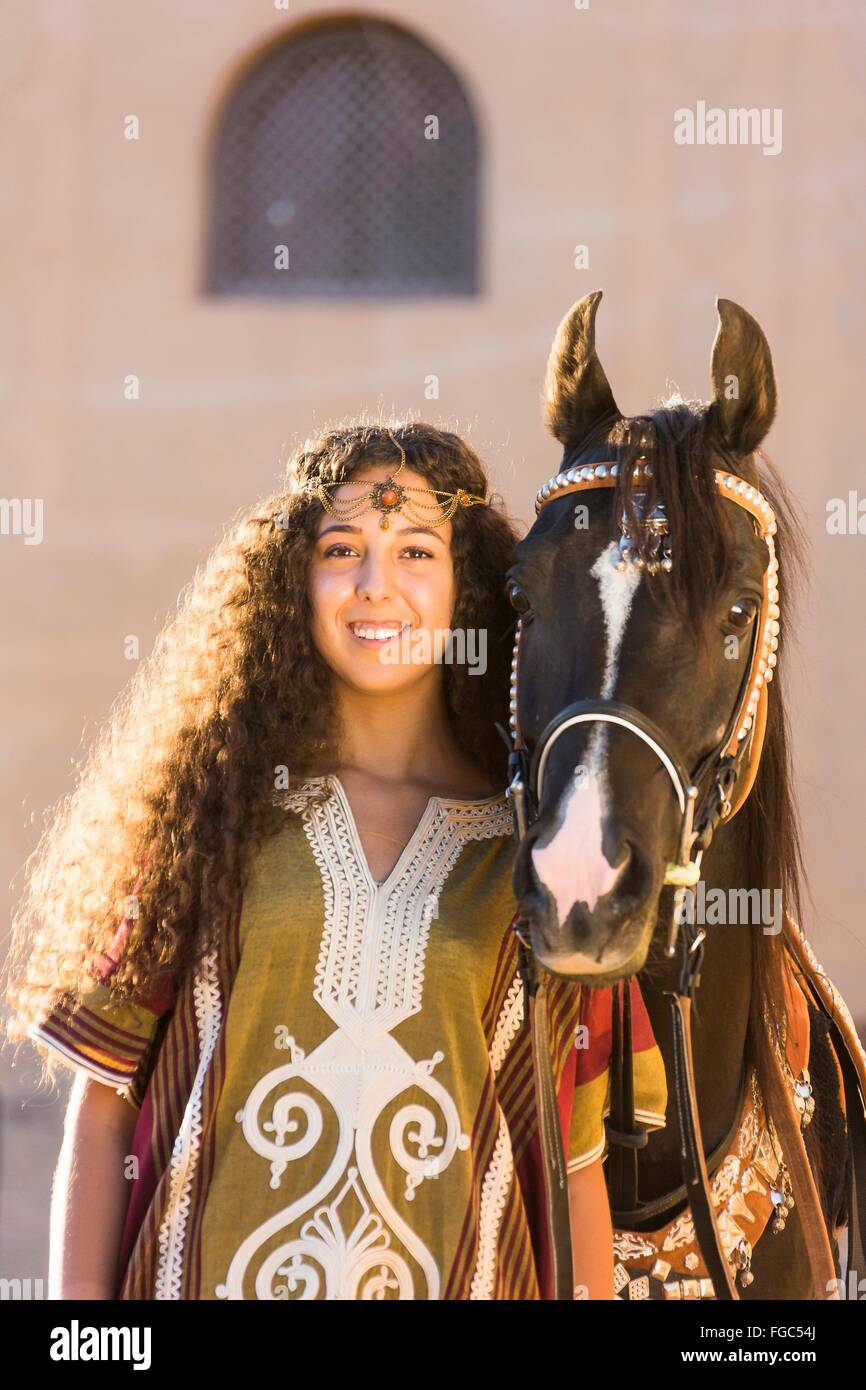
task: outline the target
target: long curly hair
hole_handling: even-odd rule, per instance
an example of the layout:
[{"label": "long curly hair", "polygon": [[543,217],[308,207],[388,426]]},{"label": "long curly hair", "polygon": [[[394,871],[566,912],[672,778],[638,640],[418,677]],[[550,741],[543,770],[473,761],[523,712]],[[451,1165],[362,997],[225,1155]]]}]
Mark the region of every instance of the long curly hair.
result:
[{"label": "long curly hair", "polygon": [[[135,908],[111,987],[118,997],[133,999],[170,974],[174,986],[216,943],[240,901],[252,853],[285,819],[273,803],[276,770],[286,768],[291,779],[334,769],[339,762],[340,735],[333,674],[312,643],[308,575],[323,505],[304,489],[312,482],[345,482],[363,465],[398,462],[393,435],[406,451],[406,463],[437,489],[487,495],[489,480],[477,455],[460,437],[421,421],[399,424],[363,422],[328,430],[301,446],[289,462],[285,487],[240,516],[198,570],[144,663],[119,698],[81,766],[74,790],[52,810],[39,843],[25,866],[24,892],[13,918],[12,943],[6,964],[6,994],[12,1010],[4,1031],[15,1042],[63,996],[74,999],[94,983],[92,965],[107,949],[135,891]],[[509,672],[515,617],[504,591],[504,574],[513,560],[517,531],[496,494],[484,505],[456,509],[451,522],[456,598],[452,629],[487,629],[487,668],[481,675],[458,663],[443,663],[444,698],[456,737],[471,758],[505,787],[507,752],[494,724],[507,725]],[[55,1060],[43,1059],[43,1080],[55,1078]]]}]

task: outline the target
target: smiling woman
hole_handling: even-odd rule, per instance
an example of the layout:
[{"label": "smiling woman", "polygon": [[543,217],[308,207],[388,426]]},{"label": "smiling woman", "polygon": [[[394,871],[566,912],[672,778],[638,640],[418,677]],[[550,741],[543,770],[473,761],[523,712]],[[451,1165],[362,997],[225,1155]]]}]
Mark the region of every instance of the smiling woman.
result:
[{"label": "smiling woman", "polygon": [[[531,1056],[513,930],[512,821],[505,795],[506,755],[494,725],[506,719],[514,620],[503,585],[517,538],[472,450],[457,436],[417,422],[391,428],[366,424],[330,431],[296,454],[285,490],[255,507],[211,556],[99,744],[37,854],[16,930],[13,1036],[29,1035],[52,1066],[58,1060],[118,1092],[116,1124],[89,1102],[77,1107],[53,1210],[52,1279],[62,1297],[95,1287],[118,1299],[533,1299],[551,1297]],[[576,1281],[594,1297],[612,1297],[611,1235],[602,1175],[609,1039],[599,993],[559,978],[550,989],[550,1044],[569,1171]],[[444,631],[484,631],[490,642],[484,670],[401,654],[399,639]],[[105,1181],[100,1224],[88,1220],[94,1194],[74,1174],[115,1171],[99,1158],[106,1132],[138,1161],[135,1180]],[[637,1101],[651,1124],[663,1123],[664,1102],[651,1067],[636,1076]],[[138,1113],[132,1141],[127,1140],[128,1106]]]},{"label": "smiling woman", "polygon": [[[427,634],[449,628],[455,605],[455,577],[451,546],[452,522],[442,519],[436,528],[399,521],[385,530],[373,505],[353,522],[335,518],[326,510],[321,520],[311,572],[311,593],[314,616],[312,634],[318,650],[345,684],[381,692],[405,689],[409,674],[396,662],[384,659],[386,647],[390,654],[402,634]],[[373,480],[382,498],[397,497],[396,489],[385,486],[391,482],[388,464],[364,468],[351,484],[334,489],[337,502],[353,501],[361,481]],[[404,476],[403,486],[425,487],[424,475],[410,469]]]}]

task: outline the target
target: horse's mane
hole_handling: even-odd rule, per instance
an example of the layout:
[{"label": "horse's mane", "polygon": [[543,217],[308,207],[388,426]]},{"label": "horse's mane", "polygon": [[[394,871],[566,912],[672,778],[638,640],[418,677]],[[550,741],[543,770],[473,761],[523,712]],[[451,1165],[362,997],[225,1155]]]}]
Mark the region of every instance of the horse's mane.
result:
[{"label": "horse's mane", "polygon": [[[800,923],[808,886],[803,862],[799,818],[795,797],[786,705],[787,664],[784,657],[786,624],[789,629],[793,610],[792,598],[802,579],[806,538],[782,483],[768,458],[761,458],[757,483],[775,512],[778,524],[775,546],[779,567],[783,618],[779,640],[778,660],[769,694],[767,725],[762,755],[755,784],[740,814],[743,819],[743,838],[748,854],[748,884],[781,892],[782,909]],[[753,985],[747,1055],[756,1067],[763,1094],[768,1094],[765,1033],[759,1010],[766,1002],[768,1021],[787,1019],[782,969],[785,952],[783,934],[752,933]]]},{"label": "horse's mane", "polygon": [[[636,550],[647,545],[647,533],[637,522],[632,497],[632,464],[644,453],[653,465],[647,506],[664,499],[675,563],[667,593],[700,643],[707,641],[709,616],[720,589],[730,580],[735,568],[735,535],[712,479],[716,466],[743,475],[744,461],[729,454],[718,434],[712,407],[674,395],[645,416],[631,417],[613,428],[607,439],[619,464],[615,524],[622,521]],[[747,474],[772,505],[778,524],[775,546],[778,559],[783,612],[778,659],[769,696],[767,726],[759,770],[753,789],[739,814],[747,858],[747,887],[781,891],[782,907],[799,923],[806,886],[798,818],[793,792],[785,698],[785,634],[791,620],[791,593],[799,588],[804,573],[805,533],[779,474],[767,457],[761,453]],[[766,1033],[761,1011],[774,1023],[787,1017],[782,969],[785,950],[782,933],[771,935],[756,931],[752,935],[753,984],[745,1058],[755,1065],[763,1094],[767,1093]]]}]

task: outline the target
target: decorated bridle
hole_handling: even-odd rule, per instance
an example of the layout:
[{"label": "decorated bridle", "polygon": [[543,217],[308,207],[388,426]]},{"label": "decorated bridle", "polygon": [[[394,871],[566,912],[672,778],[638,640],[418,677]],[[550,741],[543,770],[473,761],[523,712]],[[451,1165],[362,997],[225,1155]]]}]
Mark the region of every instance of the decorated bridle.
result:
[{"label": "decorated bridle", "polygon": [[[608,723],[630,731],[653,751],[669,776],[680,813],[677,858],[666,866],[663,883],[675,889],[664,953],[672,958],[681,934],[682,966],[677,993],[671,993],[675,1084],[683,1146],[684,1174],[699,1243],[718,1297],[738,1298],[713,1215],[696,1100],[690,1033],[690,1007],[700,979],[705,931],[680,911],[686,890],[699,882],[701,860],[720,822],[732,819],[747,799],[758,771],[767,719],[768,686],[776,666],[780,627],[778,567],[774,542],[777,526],[772,507],[758,489],[734,474],[714,469],[715,491],[750,514],[769,552],[763,577],[761,609],[753,625],[750,656],[735,706],[721,742],[689,773],[656,724],[636,708],[615,700],[579,701],[565,707],[548,722],[530,753],[520,728],[519,679],[523,619],[518,617],[511,668],[510,737],[498,726],[509,747],[509,796],[517,841],[522,841],[542,802],[545,771],[556,740],[569,729],[583,723]],[[555,1293],[560,1300],[573,1298],[567,1183],[547,1036],[546,996],[519,911],[513,922],[531,1034]],[[621,1215],[637,1216],[637,1149],[646,1145],[647,1132],[634,1122],[631,1068],[630,991],[624,990],[621,1032],[616,986],[614,999],[611,1114],[606,1126],[609,1141],[620,1146],[622,1160],[616,1170]],[[536,495],[536,515],[550,502],[572,493],[617,486],[618,463],[568,467],[542,486]],[[673,568],[664,508],[662,503],[640,521],[652,539],[648,561],[631,553],[624,519],[617,554],[617,569],[632,565],[653,574]],[[637,499],[653,474],[652,463],[641,458],[632,466],[632,496]],[[708,786],[699,807],[700,788]]]},{"label": "decorated bridle", "polygon": [[[543,730],[530,757],[520,729],[518,701],[519,665],[523,623],[518,617],[511,668],[510,711],[511,750],[508,793],[512,800],[517,838],[522,839],[542,800],[544,773],[555,741],[569,728],[582,722],[608,722],[628,729],[647,744],[661,761],[672,782],[681,815],[678,860],[667,866],[664,882],[682,888],[695,885],[700,877],[700,858],[720,820],[731,819],[743,805],[757,774],[766,723],[767,691],[777,660],[780,626],[778,567],[774,542],[777,527],[773,510],[759,490],[738,476],[715,469],[714,479],[717,492],[749,513],[768,549],[768,565],[764,571],[761,610],[754,624],[750,657],[735,708],[720,744],[688,776],[676,754],[668,748],[662,732],[641,712],[615,701],[577,702],[560,711]],[[617,486],[618,463],[602,463],[562,471],[538,490],[535,505],[536,515],[551,501],[571,493]],[[639,461],[633,468],[633,487],[652,477],[652,463]],[[696,798],[710,768],[714,773],[700,813],[696,814]],[[641,568],[640,557],[631,557],[626,543],[620,541],[620,567],[630,563]],[[663,559],[646,567],[652,572],[670,567],[669,551]],[[657,517],[652,524],[658,536],[666,535],[666,523]],[[668,937],[667,955],[674,954],[674,932]]]}]

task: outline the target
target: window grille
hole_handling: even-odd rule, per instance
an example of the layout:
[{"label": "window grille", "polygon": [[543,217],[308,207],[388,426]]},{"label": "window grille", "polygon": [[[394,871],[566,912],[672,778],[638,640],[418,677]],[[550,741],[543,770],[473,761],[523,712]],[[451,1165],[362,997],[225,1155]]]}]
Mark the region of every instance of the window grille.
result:
[{"label": "window grille", "polygon": [[[478,143],[473,115],[454,72],[415,37],[394,26],[376,21],[344,20],[302,32],[271,51],[244,79],[230,102],[216,142],[212,257],[208,288],[218,294],[252,293],[278,297],[329,296],[382,296],[470,294],[476,291]],[[425,138],[429,117],[438,117],[438,139]],[[288,249],[288,269],[276,267],[279,246]]]}]

